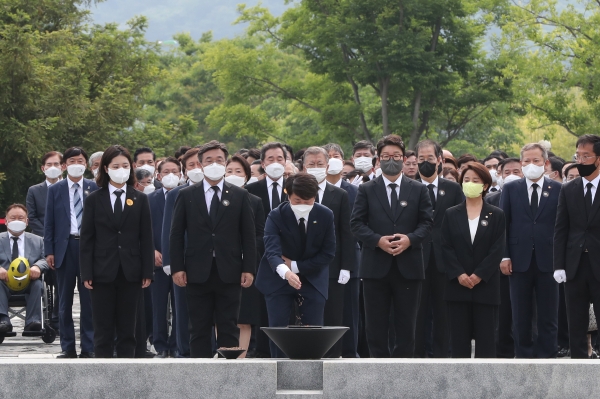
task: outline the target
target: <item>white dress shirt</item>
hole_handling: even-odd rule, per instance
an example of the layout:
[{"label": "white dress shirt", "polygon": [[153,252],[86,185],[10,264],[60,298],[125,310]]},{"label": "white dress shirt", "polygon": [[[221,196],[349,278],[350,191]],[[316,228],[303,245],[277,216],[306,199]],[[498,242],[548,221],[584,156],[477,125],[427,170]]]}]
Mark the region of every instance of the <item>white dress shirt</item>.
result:
[{"label": "white dress shirt", "polygon": [[[527,177],[526,180],[528,196],[528,201],[531,206],[531,200],[533,192],[533,188],[532,185],[535,183],[529,179]],[[537,182],[535,182],[538,186],[536,192],[537,190],[538,196],[538,207],[540,202],[542,193],[542,188],[544,184],[544,179],[543,177]]]},{"label": "white dress shirt", "polygon": [[319,183],[318,187],[318,193],[319,203],[322,203],[323,198],[324,194],[324,190],[326,189],[327,181],[326,179],[322,181],[324,182]]},{"label": "white dress shirt", "polygon": [[436,201],[438,197],[438,190],[439,180],[439,176],[436,176],[435,180],[432,182],[431,183],[427,182],[422,178],[421,179],[422,182],[427,188],[429,184],[433,184],[434,186],[434,190],[433,188],[435,199],[436,197]]},{"label": "white dress shirt", "polygon": [[167,194],[169,190],[167,190],[163,185],[163,193],[166,199]]},{"label": "white dress shirt", "polygon": [[[206,204],[209,215],[210,215],[210,208],[213,197],[215,192],[212,188],[212,185],[205,180],[204,178],[203,183],[203,187],[205,192],[205,196]],[[220,179],[222,180],[215,186],[219,187],[218,198],[221,199],[222,197],[223,185],[224,179]]]},{"label": "white dress shirt", "polygon": [[268,175],[264,175],[267,183],[267,190],[269,198],[269,203],[270,207],[272,203],[272,188],[273,182],[277,182],[277,189],[280,200],[282,198],[283,182],[284,179],[282,175],[279,179],[275,181],[271,179]]},{"label": "white dress shirt", "polygon": [[586,187],[588,183],[592,183],[593,187],[591,189],[592,203],[594,202],[595,196],[598,186],[600,182],[600,175],[591,181],[587,180],[584,176],[582,179],[584,193],[584,197],[587,191],[587,187]]},{"label": "white dress shirt", "polygon": [[[276,270],[282,279],[286,279],[285,275],[290,269],[285,263],[284,263],[277,266]],[[291,262],[291,271],[296,274],[300,273],[297,265],[297,262],[292,260]],[[308,218],[309,217],[305,218],[305,230],[307,230],[308,224]],[[300,223],[300,218],[296,217],[296,219],[299,226]]]},{"label": "white dress shirt", "polygon": [[[69,189],[70,207],[70,235],[79,235],[78,224],[76,215],[74,209],[74,196],[75,190],[72,186],[76,183],[71,180],[69,176],[67,176],[67,180]],[[82,202],[82,208],[84,199],[83,194],[83,188],[84,180],[83,178],[78,182],[79,186],[78,190],[79,196]]]},{"label": "white dress shirt", "polygon": [[395,189],[397,196],[397,198],[400,198],[400,187],[402,179],[403,174],[401,173],[397,179],[397,180],[393,182],[389,180],[386,176],[382,175],[385,185],[389,203],[391,207],[391,189],[388,185],[393,183],[397,185]]},{"label": "white dress shirt", "polygon": [[23,233],[19,236],[15,236],[8,232],[10,252],[11,256],[12,254],[12,250],[14,241],[13,241],[12,237],[18,237],[17,241],[18,251],[18,256],[20,257],[24,257],[24,240],[25,234]]},{"label": "white dress shirt", "polygon": [[475,238],[479,222],[480,218],[480,217],[475,218],[477,219],[469,220],[468,219],[469,225],[471,239],[472,244],[473,243]]},{"label": "white dress shirt", "polygon": [[342,182],[343,179],[340,179],[334,184],[333,185],[339,188],[341,188]]},{"label": "white dress shirt", "polygon": [[115,193],[116,190],[122,190],[123,192],[121,195],[122,210],[124,209],[125,205],[126,195],[126,191],[127,185],[125,185],[120,189],[114,186],[110,183],[109,182],[109,187],[108,185],[110,195],[111,205],[114,213],[114,208],[117,197]]}]

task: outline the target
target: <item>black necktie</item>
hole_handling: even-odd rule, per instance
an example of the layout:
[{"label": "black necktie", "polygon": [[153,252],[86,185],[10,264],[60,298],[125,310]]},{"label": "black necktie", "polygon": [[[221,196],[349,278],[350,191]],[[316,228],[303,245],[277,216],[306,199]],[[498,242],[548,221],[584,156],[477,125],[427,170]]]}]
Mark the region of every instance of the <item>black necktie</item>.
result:
[{"label": "black necktie", "polygon": [[214,228],[216,224],[216,220],[220,202],[218,194],[219,190],[219,186],[212,186],[212,188],[214,192],[211,202],[210,209],[210,213],[211,221],[213,225]]},{"label": "black necktie", "polygon": [[123,212],[123,208],[121,198],[122,193],[123,195],[123,190],[117,190],[113,192],[117,197],[115,201],[114,208],[113,213],[114,211],[114,217],[116,222],[119,223]]},{"label": "black necktie", "polygon": [[431,184],[430,184],[426,187],[428,187],[430,199],[432,204],[433,209],[435,210],[436,204],[436,199],[434,191],[435,185]]},{"label": "black necktie", "polygon": [[303,255],[306,248],[306,236],[307,238],[305,219],[300,217],[299,222],[299,226],[301,238],[301,243],[302,251]]},{"label": "black necktie", "polygon": [[12,252],[12,259],[10,260],[13,260],[19,257],[18,241],[18,237],[11,237],[13,241]]},{"label": "black necktie", "polygon": [[530,187],[532,187],[532,191],[531,200],[530,206],[533,217],[535,218],[537,213],[539,199],[537,190],[539,186],[535,183]]},{"label": "black necktie", "polygon": [[389,186],[391,190],[391,207],[392,213],[394,217],[395,218],[397,214],[398,202],[398,198],[396,190],[397,184],[391,183]]},{"label": "black necktie", "polygon": [[593,183],[587,183],[586,188],[587,186],[587,190],[585,196],[585,204],[587,216],[589,217],[591,210],[593,201],[592,200],[592,193],[591,191],[593,187]]},{"label": "black necktie", "polygon": [[271,204],[272,204],[271,210],[272,210],[278,207],[280,204],[281,203],[279,195],[277,188],[278,184],[277,182],[273,182],[272,185],[272,200]]},{"label": "black necktie", "polygon": [[498,189],[494,187],[495,188],[491,188],[490,191],[491,192],[497,192],[498,190]]}]

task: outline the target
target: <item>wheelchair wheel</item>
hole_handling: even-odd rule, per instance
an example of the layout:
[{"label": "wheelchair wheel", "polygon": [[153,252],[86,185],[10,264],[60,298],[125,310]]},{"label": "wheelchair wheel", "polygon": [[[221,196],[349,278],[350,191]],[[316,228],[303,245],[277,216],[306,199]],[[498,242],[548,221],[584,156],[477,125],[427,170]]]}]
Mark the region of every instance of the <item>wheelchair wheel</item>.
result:
[{"label": "wheelchair wheel", "polygon": [[53,329],[49,327],[47,327],[45,333],[42,337],[43,342],[47,343],[45,344],[50,344],[54,342],[56,338],[56,331]]}]

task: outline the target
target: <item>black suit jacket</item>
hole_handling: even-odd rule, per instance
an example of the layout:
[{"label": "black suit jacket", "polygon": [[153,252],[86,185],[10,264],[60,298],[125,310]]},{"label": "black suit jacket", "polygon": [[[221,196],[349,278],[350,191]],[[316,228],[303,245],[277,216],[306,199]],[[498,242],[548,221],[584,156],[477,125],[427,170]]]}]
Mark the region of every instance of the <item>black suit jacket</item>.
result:
[{"label": "black suit jacket", "polygon": [[29,226],[31,229],[32,233],[42,237],[44,236],[44,221],[48,187],[46,180],[42,181],[44,182],[29,187],[26,199],[26,205],[28,212]]},{"label": "black suit jacket", "polygon": [[251,206],[248,192],[225,181],[221,195],[221,201],[217,215],[217,224],[213,226],[209,215],[202,181],[180,191],[175,204],[170,235],[171,273],[186,271],[188,283],[205,283],[210,276],[214,250],[219,276],[224,283],[240,283],[241,273],[255,273],[257,260],[256,247],[256,234],[253,211]]},{"label": "black suit jacket", "polygon": [[265,220],[264,211],[261,199],[254,195],[250,194],[249,198],[252,210],[254,215],[255,227],[257,254],[257,265],[258,265],[264,253],[264,238]]},{"label": "black suit jacket", "polygon": [[[271,210],[271,203],[269,199],[269,195],[267,186],[267,182],[266,178],[261,180],[250,184],[245,186],[246,190],[250,193],[260,198],[262,201],[264,211],[265,221],[267,217]],[[283,186],[282,188],[281,203],[288,201],[288,196],[283,191]],[[283,181],[283,185],[285,185],[285,178]]]},{"label": "black suit jacket", "polygon": [[[431,233],[428,239],[424,241],[423,246],[424,259],[425,263],[425,268],[427,268],[432,250],[435,257],[436,267],[439,272],[445,273],[444,260],[442,249],[442,231],[441,233],[442,224],[446,210],[465,201],[461,186],[457,183],[439,177],[438,180],[438,190],[435,208],[433,211],[433,225]],[[427,187],[427,183],[423,184]]]},{"label": "black suit jacket", "polygon": [[137,191],[131,186],[127,186],[126,191],[125,205],[119,224],[115,222],[108,188],[103,188],[92,193],[85,198],[80,235],[80,267],[82,280],[88,280],[105,283],[114,281],[120,266],[126,279],[131,282],[139,282],[143,279],[152,279],[154,268],[154,250],[151,214],[148,200],[145,194]]},{"label": "black suit jacket", "polygon": [[329,266],[329,277],[338,279],[340,270],[342,269],[350,271],[355,271],[356,265],[356,242],[351,230],[350,224],[351,208],[349,202],[348,195],[346,191],[331,184],[327,183],[321,203],[332,211],[334,215],[334,223],[336,242],[336,252],[335,257]]},{"label": "black suit jacket", "polygon": [[584,186],[582,178],[578,178],[563,185],[559,198],[554,236],[554,270],[565,270],[568,281],[575,277],[580,261],[583,252],[587,249],[589,253],[589,259],[595,278],[600,281],[600,211],[600,190],[596,191],[590,215],[587,215],[584,199]]},{"label": "black suit jacket", "polygon": [[502,191],[496,191],[498,192],[489,193],[484,197],[484,201],[494,206],[499,207],[500,207],[500,203],[502,194]]},{"label": "black suit jacket", "polygon": [[[424,262],[422,250],[422,243],[429,235],[432,225],[432,207],[427,188],[421,183],[402,176],[399,199],[398,214],[393,218],[383,177],[381,176],[359,186],[358,192],[351,219],[352,230],[356,237],[363,244],[359,273],[359,277],[380,279],[386,276],[393,262],[396,264],[404,278],[411,279],[424,279],[425,275]],[[395,257],[385,252],[377,246],[381,236],[397,234],[406,234],[412,244],[409,248]]]},{"label": "black suit jacket", "polygon": [[[500,276],[499,265],[504,254],[506,227],[505,217],[502,210],[484,202],[476,234],[473,243],[471,241],[466,204],[466,202],[446,210],[442,228],[443,253],[447,276],[449,280],[444,298],[449,301],[471,302],[494,305],[500,305]],[[472,289],[467,288],[459,284],[457,277],[465,273],[477,275],[483,280]]]}]

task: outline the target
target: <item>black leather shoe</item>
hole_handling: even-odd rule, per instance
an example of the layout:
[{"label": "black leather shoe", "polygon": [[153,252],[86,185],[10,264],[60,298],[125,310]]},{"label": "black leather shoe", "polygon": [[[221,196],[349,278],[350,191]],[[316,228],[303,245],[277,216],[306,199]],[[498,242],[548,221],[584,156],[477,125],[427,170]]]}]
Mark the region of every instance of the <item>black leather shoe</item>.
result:
[{"label": "black leather shoe", "polygon": [[63,351],[57,356],[57,360],[58,359],[77,358],[77,353],[73,351],[74,352],[67,351]]},{"label": "black leather shoe", "polygon": [[557,356],[558,358],[562,358],[567,356],[569,351],[569,349],[567,348],[560,348],[558,351]]},{"label": "black leather shoe", "polygon": [[169,357],[173,358],[177,358],[179,353],[178,350],[170,350],[169,353]]},{"label": "black leather shoe", "polygon": [[254,348],[247,350],[246,358],[255,358],[256,356],[256,349]]},{"label": "black leather shoe", "polygon": [[0,333],[5,333],[12,332],[13,327],[11,323],[6,321],[2,321],[1,323],[0,321]]},{"label": "black leather shoe", "polygon": [[93,352],[81,352],[79,356],[79,358],[95,358],[95,353]]},{"label": "black leather shoe", "polygon": [[145,356],[143,357],[148,358],[153,358],[157,355],[155,353],[147,349],[146,348]]},{"label": "black leather shoe", "polygon": [[158,358],[168,358],[169,356],[169,355],[168,351],[160,351],[153,357]]},{"label": "black leather shoe", "polygon": [[35,321],[31,323],[24,327],[24,331],[41,331],[42,327],[42,326],[41,322],[37,321]]}]

